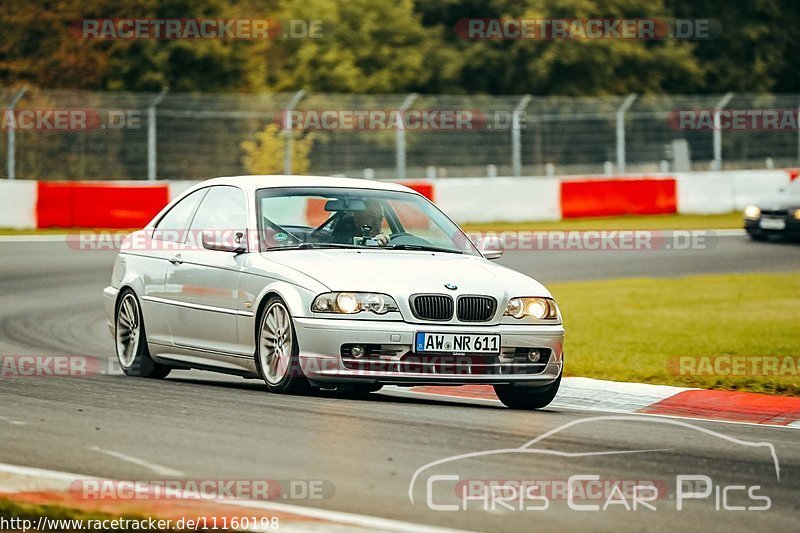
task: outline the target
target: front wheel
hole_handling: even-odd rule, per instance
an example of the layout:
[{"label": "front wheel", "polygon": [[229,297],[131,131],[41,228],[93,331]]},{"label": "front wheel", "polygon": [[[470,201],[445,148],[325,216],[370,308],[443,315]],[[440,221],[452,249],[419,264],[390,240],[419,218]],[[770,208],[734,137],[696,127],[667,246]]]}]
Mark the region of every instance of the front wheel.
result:
[{"label": "front wheel", "polygon": [[291,316],[284,302],[279,297],[271,297],[267,303],[261,316],[258,333],[256,355],[256,362],[259,373],[266,383],[269,391],[279,393],[296,393],[305,391],[309,388],[309,384],[302,372],[299,362],[299,349]]},{"label": "front wheel", "polygon": [[170,373],[171,368],[155,362],[151,357],[148,349],[143,317],[140,304],[133,291],[128,289],[123,292],[117,304],[115,316],[115,336],[116,352],[119,364],[125,374],[129,376],[162,379]]},{"label": "front wheel", "polygon": [[513,385],[495,385],[494,389],[497,396],[503,404],[512,409],[531,410],[540,409],[545,407],[551,403],[557,394],[561,380],[561,376],[559,376],[556,381],[545,387],[538,388],[516,387]]}]

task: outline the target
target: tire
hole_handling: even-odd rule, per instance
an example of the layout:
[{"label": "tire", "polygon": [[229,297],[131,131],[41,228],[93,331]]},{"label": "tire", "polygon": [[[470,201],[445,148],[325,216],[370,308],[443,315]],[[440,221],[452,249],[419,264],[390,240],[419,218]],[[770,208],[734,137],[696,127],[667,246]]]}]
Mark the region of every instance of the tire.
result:
[{"label": "tire", "polygon": [[752,241],[761,242],[766,241],[767,237],[765,235],[750,233],[748,233],[748,235]]},{"label": "tire", "polygon": [[115,343],[117,359],[122,370],[127,376],[160,379],[165,378],[171,371],[171,367],[154,362],[149,352],[143,316],[139,302],[134,292],[129,289],[124,289],[118,299],[115,312]]},{"label": "tire", "polygon": [[510,385],[495,385],[494,387],[496,394],[502,403],[511,409],[532,410],[544,408],[552,402],[556,395],[560,386],[561,378],[560,374],[556,381],[545,387],[539,388],[517,387]]},{"label": "tire", "polygon": [[255,360],[259,374],[271,392],[285,394],[303,393],[309,390],[310,386],[302,371],[299,361],[299,346],[296,339],[296,334],[291,315],[285,304],[280,298],[273,296],[267,302],[259,318],[256,334],[256,349]]}]

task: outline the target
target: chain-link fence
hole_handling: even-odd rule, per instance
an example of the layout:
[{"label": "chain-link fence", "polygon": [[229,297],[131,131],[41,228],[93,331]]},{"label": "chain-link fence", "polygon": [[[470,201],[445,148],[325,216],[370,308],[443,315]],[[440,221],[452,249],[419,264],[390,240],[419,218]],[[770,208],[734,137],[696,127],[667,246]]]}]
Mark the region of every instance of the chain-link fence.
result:
[{"label": "chain-link fence", "polygon": [[[213,176],[253,173],[258,170],[246,164],[244,142],[259,139],[270,172],[281,173],[298,167],[297,157],[307,157],[307,173],[394,178],[642,172],[798,166],[800,160],[799,95],[761,95],[562,97],[448,95],[366,95],[290,93],[245,95],[94,92],[16,88],[0,90],[4,129],[0,146],[0,160],[5,162],[2,177],[21,179],[201,179]],[[298,154],[292,147],[300,141],[311,147],[307,154]]]}]

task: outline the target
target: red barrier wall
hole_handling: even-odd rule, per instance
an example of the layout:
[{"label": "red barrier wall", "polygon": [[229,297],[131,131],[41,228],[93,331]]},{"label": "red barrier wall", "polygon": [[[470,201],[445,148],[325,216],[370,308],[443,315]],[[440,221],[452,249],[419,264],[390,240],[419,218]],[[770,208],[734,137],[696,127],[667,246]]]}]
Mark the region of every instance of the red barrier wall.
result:
[{"label": "red barrier wall", "polygon": [[561,206],[563,218],[569,218],[626,215],[669,214],[677,212],[676,179],[646,179],[607,179],[576,181],[562,181],[561,186]]},{"label": "red barrier wall", "polygon": [[[318,226],[323,223],[331,214],[324,211],[325,200],[320,200],[310,199],[306,206],[306,216],[310,224]],[[434,188],[433,184],[425,182],[399,182],[402,184],[418,192],[433,202],[434,194]],[[406,228],[418,227],[426,227],[427,218],[420,213],[420,218],[407,215],[406,220],[400,220]]]},{"label": "red barrier wall", "polygon": [[169,192],[167,183],[148,185],[127,185],[118,183],[76,182],[39,182],[37,205],[38,228],[64,227],[69,228],[140,228],[147,224],[169,201]]},{"label": "red barrier wall", "polygon": [[430,200],[435,202],[434,195],[434,187],[432,183],[424,182],[419,182],[401,181],[399,183],[408,187],[412,189],[421,194]]}]

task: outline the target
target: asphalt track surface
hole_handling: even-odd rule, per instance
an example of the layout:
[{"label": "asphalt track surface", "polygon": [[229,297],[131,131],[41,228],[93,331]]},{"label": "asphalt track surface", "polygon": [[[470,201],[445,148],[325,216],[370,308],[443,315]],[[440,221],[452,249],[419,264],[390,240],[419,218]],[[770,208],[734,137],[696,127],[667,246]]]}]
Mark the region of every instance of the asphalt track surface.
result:
[{"label": "asphalt track surface", "polygon": [[[647,416],[579,422],[608,413],[554,409],[524,413],[468,401],[439,401],[381,393],[357,401],[332,392],[300,397],[269,394],[260,382],[194,371],[175,372],[163,382],[123,377],[114,371],[113,346],[104,321],[100,290],[108,283],[113,254],[106,252],[77,252],[58,242],[2,242],[0,246],[0,355],[82,355],[96,358],[112,373],[83,378],[0,378],[0,462],[119,479],[163,479],[168,475],[189,479],[242,479],[325,480],[336,489],[323,499],[289,501],[298,505],[390,518],[417,524],[481,531],[576,530],[652,531],[697,530],[717,531],[796,530],[800,507],[800,450],[798,429],[696,421],[674,424],[675,419]],[[751,243],[744,236],[729,236],[709,250],[642,252],[509,252],[501,261],[547,282],[625,276],[673,276],[697,273],[798,270],[800,245]],[[500,504],[501,496],[468,502],[466,511],[434,511],[425,503],[457,504],[453,483],[430,475],[457,475],[462,480],[533,480],[565,483],[573,475],[598,475],[602,480],[651,481],[661,488],[655,511],[640,505],[635,512],[618,503],[602,510],[606,497],[576,504],[600,504],[601,511],[573,511],[562,494],[547,492],[548,509],[534,511],[544,500]],[[686,501],[679,512],[675,496],[677,475],[708,475],[715,487],[706,499]],[[419,468],[450,456],[500,449],[511,450],[567,424],[573,424],[534,444],[539,453],[506,452],[469,457],[425,469],[417,476],[409,498],[409,486]],[[726,510],[722,506],[764,506],[764,501],[747,497],[740,489],[721,490],[728,485],[751,487],[755,496],[768,495],[771,508],[762,511]],[[771,443],[779,464],[779,480],[769,448],[746,443]]]}]

